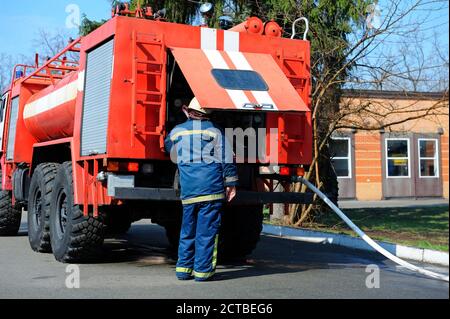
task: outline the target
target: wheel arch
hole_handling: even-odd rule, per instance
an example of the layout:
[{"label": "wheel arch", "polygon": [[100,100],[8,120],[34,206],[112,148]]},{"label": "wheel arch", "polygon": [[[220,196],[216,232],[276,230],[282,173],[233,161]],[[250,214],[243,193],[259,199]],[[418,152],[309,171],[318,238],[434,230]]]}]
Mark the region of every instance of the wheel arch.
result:
[{"label": "wheel arch", "polygon": [[46,143],[38,144],[34,145],[32,152],[32,161],[30,167],[30,177],[38,165],[47,162],[63,164],[65,162],[72,160],[72,144],[70,140],[65,140],[63,141],[55,141],[51,143]]},{"label": "wheel arch", "polygon": [[32,151],[32,160],[30,164],[22,163],[16,167],[13,173],[13,189],[14,198],[25,203],[28,201],[28,193],[32,177],[38,165],[45,163],[56,163],[61,164],[72,159],[72,154],[71,139],[65,139],[37,144],[34,145]]}]

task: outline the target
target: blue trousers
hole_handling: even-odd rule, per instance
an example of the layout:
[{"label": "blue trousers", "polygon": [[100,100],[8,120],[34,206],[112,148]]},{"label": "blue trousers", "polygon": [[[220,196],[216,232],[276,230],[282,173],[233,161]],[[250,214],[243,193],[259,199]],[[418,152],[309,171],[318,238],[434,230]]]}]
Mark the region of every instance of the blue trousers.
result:
[{"label": "blue trousers", "polygon": [[223,205],[223,201],[219,200],[183,205],[183,215],[178,254],[178,261],[176,267],[176,274],[179,279],[189,279],[193,274],[196,280],[200,281],[207,280],[214,275],[216,267],[217,258],[218,236]]}]

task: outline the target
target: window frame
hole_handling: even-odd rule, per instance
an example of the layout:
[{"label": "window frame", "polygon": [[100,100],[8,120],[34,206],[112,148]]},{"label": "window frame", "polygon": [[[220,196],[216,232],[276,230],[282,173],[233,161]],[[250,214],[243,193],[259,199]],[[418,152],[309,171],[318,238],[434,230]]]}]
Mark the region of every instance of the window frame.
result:
[{"label": "window frame", "polygon": [[343,157],[339,156],[335,157],[331,157],[331,160],[335,159],[339,160],[343,160],[344,159],[348,160],[348,175],[346,176],[337,176],[338,179],[351,179],[353,178],[352,161],[352,153],[351,149],[352,143],[352,138],[348,136],[334,136],[330,138],[332,139],[330,140],[347,140],[348,146],[348,150],[347,157]]},{"label": "window frame", "polygon": [[0,107],[0,123],[4,123],[6,118],[6,111],[9,98],[9,91],[2,96]]},{"label": "window frame", "polygon": [[[439,161],[439,140],[436,138],[418,138],[417,142],[418,160],[418,168],[419,178],[439,178],[440,176]],[[420,142],[423,141],[434,141],[435,143],[435,155],[433,158],[429,157],[421,157],[420,150]],[[435,171],[436,175],[434,176],[422,176],[421,171],[421,160],[434,160],[435,162]]]},{"label": "window frame", "polygon": [[10,91],[8,91],[2,96],[0,108],[1,108],[0,113],[0,140],[0,152],[4,152],[4,146],[3,148],[4,143],[5,129],[6,117],[7,109],[10,97]]},{"label": "window frame", "polygon": [[[411,178],[411,151],[410,138],[406,137],[391,137],[385,139],[385,162],[386,178],[403,178],[401,179]],[[408,163],[408,175],[406,176],[389,176],[389,160],[393,160],[394,159],[407,159]],[[388,154],[388,142],[390,141],[407,141],[407,157],[389,157]]]},{"label": "window frame", "polygon": [[[221,88],[226,90],[243,91],[267,92],[269,91],[269,87],[266,81],[260,73],[254,70],[231,69],[216,68],[212,68],[210,72],[215,81]],[[264,85],[264,89],[253,88],[249,87],[243,87],[245,88],[240,87],[225,85],[219,80],[221,79],[217,77],[217,72],[232,73],[236,73],[240,72],[243,73],[254,74],[258,80],[259,80],[261,85]]]}]

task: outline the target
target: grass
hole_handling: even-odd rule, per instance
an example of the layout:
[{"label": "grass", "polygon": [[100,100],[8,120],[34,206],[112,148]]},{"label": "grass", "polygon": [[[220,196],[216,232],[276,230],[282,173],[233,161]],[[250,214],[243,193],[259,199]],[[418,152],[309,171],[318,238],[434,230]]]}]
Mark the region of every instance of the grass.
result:
[{"label": "grass", "polygon": [[[372,238],[378,240],[415,247],[431,249],[443,251],[448,251],[449,237],[449,206],[429,206],[426,207],[390,208],[360,209],[347,209],[344,212],[352,221]],[[353,236],[357,236],[335,213],[329,213],[317,218],[313,223],[305,224],[303,228],[336,233],[348,234]]]}]

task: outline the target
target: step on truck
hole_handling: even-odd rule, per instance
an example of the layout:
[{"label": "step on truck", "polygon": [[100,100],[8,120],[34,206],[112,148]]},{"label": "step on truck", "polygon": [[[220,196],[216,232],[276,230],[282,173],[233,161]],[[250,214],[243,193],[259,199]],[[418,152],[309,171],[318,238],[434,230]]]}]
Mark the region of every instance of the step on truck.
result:
[{"label": "step on truck", "polygon": [[2,97],[0,113],[0,144],[1,166],[0,203],[0,236],[14,236],[19,232],[22,211],[27,214],[29,243],[34,252],[52,252],[60,262],[83,262],[101,257],[101,246],[105,238],[126,232],[134,221],[147,218],[164,227],[170,244],[177,248],[182,215],[177,168],[164,149],[164,140],[172,128],[187,119],[181,109],[195,96],[203,107],[212,111],[212,119],[221,127],[234,130],[233,143],[240,180],[237,197],[226,206],[220,233],[220,252],[222,257],[241,257],[250,253],[257,244],[262,228],[264,206],[274,203],[305,203],[311,200],[309,194],[273,191],[275,183],[289,183],[292,177],[300,175],[312,160],[310,45],[306,39],[283,38],[281,28],[274,22],[264,23],[254,17],[228,30],[171,23],[157,17],[149,7],[132,13],[127,7],[117,7],[109,21],[88,35],[71,41],[61,52],[40,64],[38,56],[34,65],[15,65],[11,83]]}]

